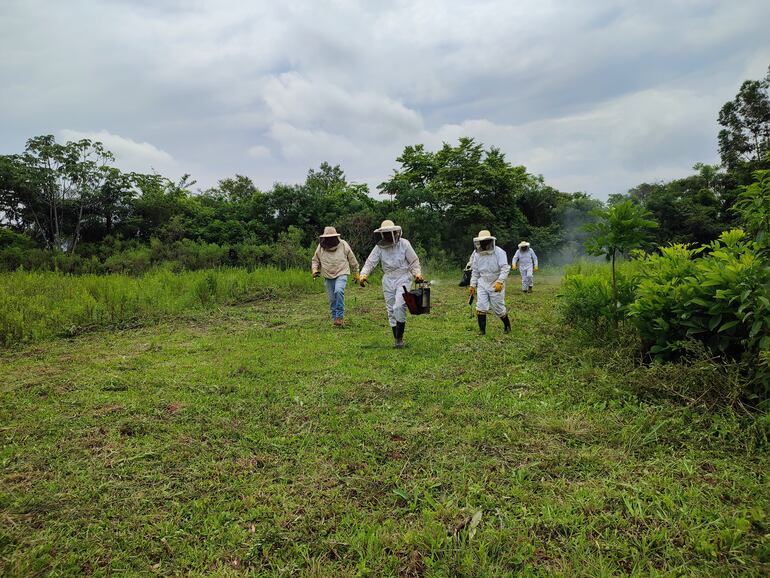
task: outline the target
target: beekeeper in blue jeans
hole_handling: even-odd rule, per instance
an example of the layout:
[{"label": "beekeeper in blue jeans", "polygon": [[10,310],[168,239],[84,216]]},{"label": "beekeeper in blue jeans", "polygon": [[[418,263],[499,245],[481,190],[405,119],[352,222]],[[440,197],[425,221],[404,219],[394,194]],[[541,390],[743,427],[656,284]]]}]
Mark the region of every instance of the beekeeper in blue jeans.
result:
[{"label": "beekeeper in blue jeans", "polygon": [[319,238],[319,243],[313,256],[311,267],[313,278],[324,277],[334,327],[342,327],[344,323],[344,295],[348,277],[352,272],[354,279],[358,280],[359,265],[354,253],[348,243],[342,239],[334,227],[325,227],[324,232]]}]

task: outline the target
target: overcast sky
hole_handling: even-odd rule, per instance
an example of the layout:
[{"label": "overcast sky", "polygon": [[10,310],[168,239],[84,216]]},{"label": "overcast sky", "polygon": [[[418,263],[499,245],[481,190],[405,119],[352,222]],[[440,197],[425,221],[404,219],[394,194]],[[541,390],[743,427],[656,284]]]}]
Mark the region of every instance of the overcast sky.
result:
[{"label": "overcast sky", "polygon": [[28,137],[51,133],[64,140],[86,137],[103,141],[124,169],[159,172],[174,179],[189,172],[204,188],[239,172],[266,189],[274,182],[302,182],[308,169],[325,161],[342,166],[351,181],[376,186],[391,174],[404,145],[422,143],[432,149],[465,135],[502,149],[509,160],[545,177],[548,183],[566,191],[586,191],[602,199],[642,182],[686,176],[695,162],[717,162],[717,112],[747,78],[762,78],[770,64],[770,3],[766,0],[569,1],[525,0],[320,1],[170,0],[0,0],[0,153],[21,152]]}]

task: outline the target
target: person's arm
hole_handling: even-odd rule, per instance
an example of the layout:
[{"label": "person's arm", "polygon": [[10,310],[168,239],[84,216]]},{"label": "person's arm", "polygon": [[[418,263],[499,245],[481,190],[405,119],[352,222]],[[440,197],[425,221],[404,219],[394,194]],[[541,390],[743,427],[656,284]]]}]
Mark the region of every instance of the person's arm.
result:
[{"label": "person's arm", "polygon": [[498,260],[498,264],[500,268],[500,273],[498,278],[498,282],[504,283],[508,276],[511,269],[511,267],[508,263],[507,259],[507,255],[504,250],[498,248],[497,255]]},{"label": "person's arm", "polygon": [[405,257],[408,264],[410,273],[416,278],[422,278],[420,261],[410,242],[405,240],[401,240],[406,243]]},{"label": "person's arm", "polygon": [[360,273],[362,277],[368,277],[372,270],[379,264],[381,257],[381,248],[376,244],[368,257]]},{"label": "person's arm", "polygon": [[319,253],[320,251],[320,244],[316,249],[313,255],[311,263],[311,271],[314,275],[320,272],[320,268],[321,266]]},{"label": "person's arm", "polygon": [[538,268],[538,259],[536,254],[532,248],[530,248],[530,252],[532,253],[533,264],[534,268]]},{"label": "person's arm", "polygon": [[344,247],[346,250],[347,259],[351,269],[351,272],[355,279],[359,272],[359,264],[353,251],[348,243],[343,241],[345,243]]},{"label": "person's arm", "polygon": [[512,261],[512,268],[515,269],[516,269],[520,256],[519,250],[517,250],[514,255]]}]

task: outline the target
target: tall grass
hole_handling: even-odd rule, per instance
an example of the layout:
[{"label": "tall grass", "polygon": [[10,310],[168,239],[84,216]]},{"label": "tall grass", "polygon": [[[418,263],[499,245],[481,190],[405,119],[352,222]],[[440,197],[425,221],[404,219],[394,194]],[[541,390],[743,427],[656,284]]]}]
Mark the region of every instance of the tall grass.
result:
[{"label": "tall grass", "polygon": [[274,297],[283,292],[295,291],[308,292],[312,290],[312,280],[306,271],[263,268],[250,271],[243,269],[221,269],[175,273],[165,269],[156,270],[139,277],[120,275],[91,275],[73,276],[52,272],[17,272],[0,274],[0,345],[5,346],[61,335],[71,335],[90,328],[150,322],[166,316],[226,303]]}]

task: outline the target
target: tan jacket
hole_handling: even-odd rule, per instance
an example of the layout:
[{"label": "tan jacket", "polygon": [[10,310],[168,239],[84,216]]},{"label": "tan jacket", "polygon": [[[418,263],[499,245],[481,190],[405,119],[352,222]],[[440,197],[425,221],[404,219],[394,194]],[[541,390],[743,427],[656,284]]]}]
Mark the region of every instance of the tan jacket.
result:
[{"label": "tan jacket", "polygon": [[359,271],[359,264],[352,250],[346,241],[341,240],[338,246],[333,250],[327,250],[322,248],[319,244],[312,258],[312,273],[320,272],[322,276],[328,279],[334,279],[342,275],[350,275],[352,271],[355,276]]}]

